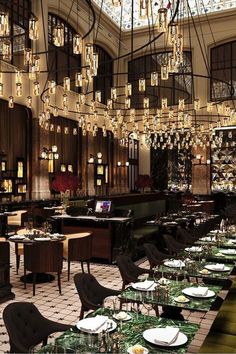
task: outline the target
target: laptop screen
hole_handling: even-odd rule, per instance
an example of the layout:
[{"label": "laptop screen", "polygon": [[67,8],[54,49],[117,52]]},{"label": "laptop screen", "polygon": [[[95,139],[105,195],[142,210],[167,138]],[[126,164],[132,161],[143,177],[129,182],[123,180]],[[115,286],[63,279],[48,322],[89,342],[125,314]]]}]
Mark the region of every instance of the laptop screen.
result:
[{"label": "laptop screen", "polygon": [[95,208],[95,213],[110,213],[111,211],[111,206],[112,202],[110,201],[96,201]]}]

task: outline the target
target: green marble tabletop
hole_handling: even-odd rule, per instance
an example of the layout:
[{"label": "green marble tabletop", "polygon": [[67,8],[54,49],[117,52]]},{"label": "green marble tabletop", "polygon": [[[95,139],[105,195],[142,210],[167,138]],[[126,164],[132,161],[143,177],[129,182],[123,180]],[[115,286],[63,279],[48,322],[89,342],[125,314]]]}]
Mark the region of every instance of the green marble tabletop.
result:
[{"label": "green marble tabletop", "polygon": [[[218,262],[231,263],[235,264],[236,260],[236,251],[234,255],[225,254],[226,249],[222,248],[213,247],[211,250],[211,254],[206,258],[210,261],[210,260],[214,261],[215,260]],[[232,249],[234,251],[236,250],[231,248],[228,249]]]},{"label": "green marble tabletop", "polygon": [[[117,321],[117,327],[115,331],[109,333],[106,338],[108,346],[106,353],[113,352],[112,349],[114,343],[118,343],[118,351],[115,353],[127,353],[127,349],[135,344],[139,344],[148,349],[150,354],[159,353],[177,353],[179,354],[186,353],[189,345],[199,328],[199,325],[190,323],[186,321],[177,321],[158,317],[150,316],[129,312],[131,320],[121,322]],[[100,335],[83,333],[75,328],[65,332],[55,340],[55,343],[47,345],[39,350],[38,353],[42,354],[47,353],[76,353],[78,354],[83,353],[92,354],[99,353],[99,343],[101,343]],[[152,344],[144,340],[142,333],[148,329],[158,327],[165,327],[170,326],[177,327],[188,337],[188,341],[184,344],[180,346],[168,348],[163,347]],[[100,309],[91,314],[94,315],[99,314],[108,315],[111,319],[112,317],[109,309]]]},{"label": "green marble tabletop", "polygon": [[161,289],[161,293],[162,294],[158,295],[157,291],[140,291],[134,289],[130,286],[119,295],[120,298],[127,301],[142,303],[149,303],[155,305],[171,306],[177,308],[206,312],[210,310],[216,298],[218,293],[222,288],[221,286],[209,285],[203,285],[208,287],[208,289],[214,291],[215,295],[209,298],[200,298],[188,296],[184,295],[189,299],[189,302],[181,303],[175,300],[178,296],[182,295],[182,290],[186,288],[197,286],[199,285],[185,281],[181,281],[169,280],[168,289],[168,296],[164,295],[165,287],[159,286]]},{"label": "green marble tabletop", "polygon": [[[229,276],[234,268],[234,266],[230,264],[226,264],[229,269],[230,270],[224,272],[220,271],[208,271],[208,273],[203,273],[207,270],[203,267],[206,265],[213,265],[217,262],[197,261],[195,260],[191,262],[192,261],[187,260],[186,263],[185,261],[186,265],[184,268],[180,269],[163,265],[159,266],[158,268],[158,272],[164,274],[162,275],[168,277],[168,274],[173,274],[171,275],[179,277],[184,276],[184,277],[188,276],[191,277],[207,279],[211,279],[216,280],[214,279],[224,280],[228,279]],[[220,263],[223,264],[223,262]]]}]

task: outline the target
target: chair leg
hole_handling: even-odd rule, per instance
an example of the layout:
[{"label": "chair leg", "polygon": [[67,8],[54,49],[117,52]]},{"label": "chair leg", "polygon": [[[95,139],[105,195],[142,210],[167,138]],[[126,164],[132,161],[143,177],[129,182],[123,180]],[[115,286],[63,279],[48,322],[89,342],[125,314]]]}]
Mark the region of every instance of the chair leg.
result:
[{"label": "chair leg", "polygon": [[83,261],[81,261],[81,266],[83,274],[84,272],[84,270]]},{"label": "chair leg", "polygon": [[36,284],[36,277],[37,273],[33,273],[33,296],[35,296]]},{"label": "chair leg", "polygon": [[68,282],[70,279],[70,262],[68,258]]},{"label": "chair leg", "polygon": [[90,261],[87,261],[88,274],[89,273],[90,275]]},{"label": "chair leg", "polygon": [[58,271],[58,285],[60,296],[61,294],[61,284],[60,271]]},{"label": "chair leg", "polygon": [[16,255],[16,273],[18,274],[20,263],[20,255]]}]

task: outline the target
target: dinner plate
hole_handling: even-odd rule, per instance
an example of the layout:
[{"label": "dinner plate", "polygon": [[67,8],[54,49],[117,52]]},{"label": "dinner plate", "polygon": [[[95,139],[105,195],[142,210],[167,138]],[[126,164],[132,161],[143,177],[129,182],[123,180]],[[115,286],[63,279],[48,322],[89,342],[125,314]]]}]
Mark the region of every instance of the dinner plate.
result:
[{"label": "dinner plate", "polygon": [[210,298],[215,296],[215,292],[211,290],[208,289],[207,294],[204,296],[195,295],[193,292],[194,287],[188,287],[190,288],[186,288],[182,290],[182,293],[185,295],[198,298]]},{"label": "dinner plate", "polygon": [[179,333],[177,338],[173,343],[169,344],[157,344],[155,340],[157,339],[158,328],[152,328],[144,331],[143,334],[144,339],[153,344],[159,346],[171,347],[180,346],[184,344],[188,341],[188,338],[184,333],[180,332]]},{"label": "dinner plate", "polygon": [[[150,281],[146,280],[148,281],[133,283],[131,284],[132,288],[136,290],[143,291],[151,291],[155,290],[156,286],[156,285],[154,281]],[[146,288],[142,287],[145,282],[147,286],[145,287]]]},{"label": "dinner plate", "polygon": [[24,240],[25,238],[25,236],[23,235],[14,235],[12,236],[9,237],[10,241],[11,239],[14,240]]},{"label": "dinner plate", "polygon": [[[122,321],[127,321],[131,319],[132,317],[128,314],[127,313],[125,318],[122,318]],[[119,321],[121,321],[121,318],[117,315],[119,314],[113,314],[113,318],[114,318]]]},{"label": "dinner plate", "polygon": [[180,297],[175,297],[174,300],[175,301],[179,303],[186,303],[190,302],[190,299],[186,298],[184,299],[186,300],[182,300],[178,298]]},{"label": "dinner plate", "polygon": [[216,269],[214,264],[208,264],[210,265],[206,265],[203,267],[211,271],[220,272],[225,272],[230,270],[230,267],[224,265],[224,268],[222,269]]},{"label": "dinner plate", "polygon": [[33,239],[36,241],[50,241],[51,239],[52,238],[46,237],[38,237],[37,239],[37,237]]},{"label": "dinner plate", "polygon": [[[132,348],[133,350],[133,346],[132,346],[128,348],[127,351],[129,354],[135,354],[135,352],[133,352]],[[143,350],[143,354],[148,354],[149,352],[149,350],[147,348],[143,347],[142,347],[144,351]]]},{"label": "dinner plate", "polygon": [[220,253],[227,255],[236,255],[236,250],[232,249],[224,249],[226,250],[221,250]]},{"label": "dinner plate", "polygon": [[92,326],[94,319],[93,317],[88,317],[90,318],[85,318],[79,321],[76,325],[77,328],[83,332],[92,334],[96,334],[100,333],[104,330],[110,332],[116,329],[117,325],[117,324],[114,320],[110,319],[108,319],[108,321],[110,325],[108,328],[107,323],[107,321],[95,331],[93,332],[90,331],[83,328],[84,325],[88,326],[91,323]]},{"label": "dinner plate", "polygon": [[185,267],[185,263],[182,261],[180,260],[176,261],[178,260],[173,261],[169,260],[171,261],[166,261],[165,260],[164,265],[168,267],[178,268]]}]

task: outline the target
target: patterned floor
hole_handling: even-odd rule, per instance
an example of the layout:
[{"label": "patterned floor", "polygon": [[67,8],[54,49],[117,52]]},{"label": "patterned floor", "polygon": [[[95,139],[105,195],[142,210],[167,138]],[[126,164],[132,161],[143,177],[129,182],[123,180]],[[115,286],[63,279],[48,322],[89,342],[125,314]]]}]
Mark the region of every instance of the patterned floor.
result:
[{"label": "patterned floor", "polygon": [[[44,316],[56,321],[74,325],[78,320],[80,309],[80,301],[73,282],[73,275],[81,271],[80,264],[74,263],[71,264],[71,279],[69,283],[67,280],[67,267],[65,262],[62,275],[62,295],[59,294],[56,279],[52,283],[38,284],[36,288],[36,295],[32,297],[32,285],[28,283],[26,289],[23,288],[23,284],[20,280],[23,270],[22,263],[20,267],[19,275],[16,274],[15,265],[15,257],[13,247],[11,244],[11,259],[12,263],[11,274],[11,281],[15,295],[15,301],[29,301],[35,303]],[[191,322],[200,324],[200,328],[188,349],[188,353],[197,353],[216,315],[216,311],[209,311],[208,313],[196,312],[190,312],[185,310],[182,312],[184,317]],[[91,266],[91,272],[102,285],[116,289],[120,289],[121,279],[117,267],[113,265],[93,264]],[[5,353],[9,351],[8,336],[2,318],[2,312],[7,303],[0,304],[0,353]],[[148,263],[145,259],[141,261],[142,267],[148,268]],[[219,295],[224,298],[227,292],[222,290]],[[143,313],[145,313],[145,309],[143,309]]]}]

